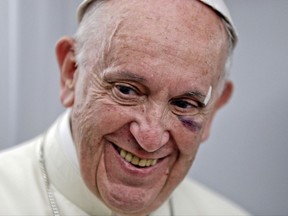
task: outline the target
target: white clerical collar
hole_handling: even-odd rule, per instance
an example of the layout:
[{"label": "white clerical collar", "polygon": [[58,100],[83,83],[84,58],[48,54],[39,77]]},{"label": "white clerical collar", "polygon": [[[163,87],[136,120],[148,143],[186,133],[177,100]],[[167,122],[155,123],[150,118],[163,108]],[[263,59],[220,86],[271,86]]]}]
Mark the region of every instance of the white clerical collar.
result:
[{"label": "white clerical collar", "polygon": [[70,117],[71,109],[67,109],[62,118],[60,119],[59,128],[60,144],[63,150],[67,157],[72,163],[74,166],[75,164],[75,168],[79,169],[79,162],[78,160],[74,142],[72,136],[70,124]]}]

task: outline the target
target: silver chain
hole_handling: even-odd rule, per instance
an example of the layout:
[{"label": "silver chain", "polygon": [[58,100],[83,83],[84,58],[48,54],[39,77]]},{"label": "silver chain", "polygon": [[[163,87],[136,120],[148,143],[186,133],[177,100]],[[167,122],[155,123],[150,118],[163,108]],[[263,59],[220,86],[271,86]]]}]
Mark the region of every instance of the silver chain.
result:
[{"label": "silver chain", "polygon": [[48,199],[49,201],[50,206],[52,213],[53,216],[60,216],[60,214],[55,197],[53,192],[50,186],[50,184],[46,169],[45,165],[44,154],[44,148],[43,150],[45,135],[41,143],[40,150],[40,160],[39,158],[40,167],[42,175],[46,190]]}]

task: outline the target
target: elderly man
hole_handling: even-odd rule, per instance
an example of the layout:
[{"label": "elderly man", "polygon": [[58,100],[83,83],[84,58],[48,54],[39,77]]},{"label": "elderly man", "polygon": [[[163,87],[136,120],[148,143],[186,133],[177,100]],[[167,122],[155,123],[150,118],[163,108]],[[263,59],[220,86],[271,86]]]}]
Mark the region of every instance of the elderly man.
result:
[{"label": "elderly man", "polygon": [[185,178],[193,162],[200,144],[208,138],[212,120],[217,110],[227,102],[231,95],[233,86],[226,76],[230,57],[236,42],[236,34],[227,9],[221,0],[109,0],[85,0],[78,9],[79,28],[74,38],[63,37],[58,43],[56,49],[61,77],[61,102],[68,109],[46,133],[21,146],[0,155],[1,215],[127,215],[246,215],[244,211],[202,186]]}]

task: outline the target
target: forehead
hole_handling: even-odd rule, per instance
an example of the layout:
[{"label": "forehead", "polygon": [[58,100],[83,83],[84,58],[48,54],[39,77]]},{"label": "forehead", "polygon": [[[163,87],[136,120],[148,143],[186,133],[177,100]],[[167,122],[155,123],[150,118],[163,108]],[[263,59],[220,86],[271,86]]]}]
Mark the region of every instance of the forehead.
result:
[{"label": "forehead", "polygon": [[[213,71],[221,70],[224,63],[224,58],[226,51],[226,34],[222,23],[217,15],[207,6],[196,0],[147,0],[143,1],[135,0],[112,0],[110,1],[105,1],[101,7],[101,22],[105,23],[105,35],[101,35],[99,41],[105,40],[105,52],[112,62],[122,56],[125,50],[126,56],[131,55],[135,56],[135,51],[138,55],[140,61],[144,54],[154,58],[154,62],[163,58],[170,58],[171,62],[177,58],[184,65],[194,65],[194,67],[206,65],[206,70]],[[97,20],[94,24],[97,25]]]},{"label": "forehead", "polygon": [[186,36],[196,38],[197,36],[199,40],[205,40],[206,43],[214,43],[213,46],[217,45],[216,42],[221,43],[225,37],[223,25],[216,13],[208,7],[199,1],[195,0],[147,0],[143,1],[135,0],[113,0],[109,1],[104,1],[103,7],[105,8],[104,17],[104,22],[114,29],[115,25],[119,25],[118,31],[129,33],[134,33],[130,35],[143,34],[143,33],[149,37],[159,37],[168,42],[177,39],[182,36]]}]

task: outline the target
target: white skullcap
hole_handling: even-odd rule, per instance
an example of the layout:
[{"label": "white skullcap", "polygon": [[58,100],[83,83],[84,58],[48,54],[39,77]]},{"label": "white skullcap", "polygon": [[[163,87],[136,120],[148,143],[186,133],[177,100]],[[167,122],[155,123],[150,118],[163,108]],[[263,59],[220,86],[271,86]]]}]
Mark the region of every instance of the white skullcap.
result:
[{"label": "white skullcap", "polygon": [[[234,25],[229,11],[223,0],[198,0],[207,5],[223,17],[227,25],[230,35],[232,39],[233,47],[235,47],[238,39],[236,29]],[[89,4],[98,0],[83,0],[83,1],[79,6],[77,10],[77,14],[78,22],[80,23],[84,15],[85,11]]]}]

